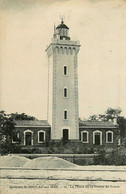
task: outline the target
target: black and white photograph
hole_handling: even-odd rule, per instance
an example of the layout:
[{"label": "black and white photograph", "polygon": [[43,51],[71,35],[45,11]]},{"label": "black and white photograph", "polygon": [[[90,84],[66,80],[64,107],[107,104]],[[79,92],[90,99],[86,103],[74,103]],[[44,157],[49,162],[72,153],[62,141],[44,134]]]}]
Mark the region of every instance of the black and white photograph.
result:
[{"label": "black and white photograph", "polygon": [[28,193],[35,194],[39,193],[46,194],[61,193],[65,194],[70,193],[76,194],[80,193],[89,194],[124,194],[126,187],[126,0],[19,0],[0,0],[0,190],[1,194],[19,194]]}]

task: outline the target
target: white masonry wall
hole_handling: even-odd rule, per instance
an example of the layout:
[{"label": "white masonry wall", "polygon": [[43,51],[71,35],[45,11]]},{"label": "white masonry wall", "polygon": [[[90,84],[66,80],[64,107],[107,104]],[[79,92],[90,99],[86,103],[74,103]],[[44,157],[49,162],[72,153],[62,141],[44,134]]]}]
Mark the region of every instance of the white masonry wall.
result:
[{"label": "white masonry wall", "polygon": [[[67,40],[58,40],[55,45],[55,40],[54,40],[47,50],[48,57],[50,61],[49,68],[49,118],[49,122],[51,125],[51,139],[56,140],[60,140],[62,137],[62,130],[65,129],[69,129],[69,139],[74,140],[78,140],[79,138],[79,134],[78,113],[78,81],[77,60],[77,55],[79,50],[79,46],[78,42]],[[64,98],[63,94],[63,90],[65,86],[68,90],[68,97]],[[64,120],[63,116],[64,110],[68,110],[68,119]],[[64,75],[63,72],[64,65],[68,66],[67,67],[67,75]],[[52,62],[51,63],[50,56],[54,57]],[[52,86],[51,83],[51,79],[52,81]],[[51,74],[52,71],[52,76]]]}]

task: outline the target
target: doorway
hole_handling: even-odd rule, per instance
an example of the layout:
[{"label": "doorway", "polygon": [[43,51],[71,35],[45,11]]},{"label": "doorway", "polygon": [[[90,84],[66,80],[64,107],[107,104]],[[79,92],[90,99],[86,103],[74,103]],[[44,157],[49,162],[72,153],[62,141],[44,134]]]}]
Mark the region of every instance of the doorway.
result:
[{"label": "doorway", "polygon": [[32,143],[31,144],[32,138],[32,133],[30,132],[26,132],[25,136],[26,138],[26,145],[31,145]]},{"label": "doorway", "polygon": [[69,138],[69,130],[67,129],[63,129],[63,140],[67,141]]},{"label": "doorway", "polygon": [[97,130],[93,132],[93,144],[98,145],[102,145],[102,131],[98,130]]},{"label": "doorway", "polygon": [[95,145],[100,145],[100,133],[95,133]]}]

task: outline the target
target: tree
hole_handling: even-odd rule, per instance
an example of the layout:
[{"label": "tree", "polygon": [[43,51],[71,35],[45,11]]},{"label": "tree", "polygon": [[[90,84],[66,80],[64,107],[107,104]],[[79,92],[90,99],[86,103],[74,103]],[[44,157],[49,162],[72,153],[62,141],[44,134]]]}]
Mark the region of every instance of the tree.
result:
[{"label": "tree", "polygon": [[15,127],[15,124],[13,120],[10,115],[5,113],[4,111],[0,111],[0,128],[1,140],[0,144],[1,142],[1,154],[5,154],[11,152],[11,150],[13,150],[15,145],[12,144],[12,140]]},{"label": "tree", "polygon": [[5,114],[5,111],[0,111],[0,132],[2,135],[6,135],[6,138],[7,140],[12,138],[14,130],[14,128],[15,124],[13,120],[9,114]]},{"label": "tree", "polygon": [[122,111],[120,108],[115,108],[117,109],[111,108],[109,107],[105,112],[105,114],[103,114],[95,115],[95,114],[90,116],[88,120],[91,121],[107,121],[112,120],[113,121],[116,117],[117,119]]},{"label": "tree", "polygon": [[14,120],[36,120],[36,118],[32,116],[26,115],[28,114],[22,113],[20,114],[16,112],[17,113],[11,113],[11,118]]},{"label": "tree", "polygon": [[15,139],[17,143],[20,143],[21,139],[17,137],[17,132],[15,128],[15,120],[35,120],[36,118],[32,116],[29,116],[24,113],[19,114],[17,113],[6,114],[5,111],[0,111],[0,128],[1,142],[0,140],[1,146],[1,154],[4,154],[12,152],[19,152],[20,147],[19,144],[14,144],[13,145],[12,140]]},{"label": "tree", "polygon": [[117,120],[117,124],[119,124],[119,131],[120,135],[122,138],[126,137],[126,118],[125,118],[121,116],[120,115],[121,111],[122,112],[121,108],[111,108],[109,107],[105,112],[105,114],[94,115],[90,116],[88,120],[91,121],[107,121],[111,120],[113,122],[115,118]]},{"label": "tree", "polygon": [[100,121],[107,121],[107,118],[105,114],[99,114],[98,116]]},{"label": "tree", "polygon": [[105,115],[105,116],[108,122],[109,119],[111,119],[112,121],[119,116],[122,111],[120,108],[115,108],[117,109],[111,108],[110,107],[106,110]]},{"label": "tree", "polygon": [[88,120],[91,121],[98,121],[98,116],[96,115],[91,115]]},{"label": "tree", "polygon": [[125,118],[121,116],[120,115],[121,111],[122,112],[121,108],[115,108],[117,109],[111,108],[110,107],[106,110],[105,115],[99,115],[99,117],[100,119],[106,121],[110,121],[108,120],[114,121],[115,118],[117,120],[117,124],[119,124],[119,132],[121,137],[124,138],[126,135],[126,118]]},{"label": "tree", "polygon": [[119,125],[120,131],[120,135],[122,138],[126,137],[126,118],[122,117],[123,116],[118,116],[117,118],[117,122]]}]

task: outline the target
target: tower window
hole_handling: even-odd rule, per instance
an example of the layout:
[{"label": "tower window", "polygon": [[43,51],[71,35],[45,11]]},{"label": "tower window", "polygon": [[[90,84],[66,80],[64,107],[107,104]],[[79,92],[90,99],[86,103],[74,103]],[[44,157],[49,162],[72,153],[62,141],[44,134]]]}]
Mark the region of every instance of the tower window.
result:
[{"label": "tower window", "polygon": [[64,66],[63,73],[65,75],[67,75],[67,66]]},{"label": "tower window", "polygon": [[68,118],[68,111],[66,109],[64,112],[64,119],[67,120]]},{"label": "tower window", "polygon": [[68,89],[66,88],[65,87],[63,92],[65,93],[63,95],[65,98],[68,97]]}]

